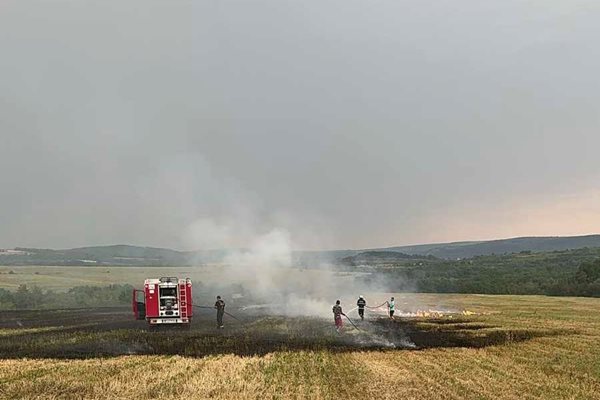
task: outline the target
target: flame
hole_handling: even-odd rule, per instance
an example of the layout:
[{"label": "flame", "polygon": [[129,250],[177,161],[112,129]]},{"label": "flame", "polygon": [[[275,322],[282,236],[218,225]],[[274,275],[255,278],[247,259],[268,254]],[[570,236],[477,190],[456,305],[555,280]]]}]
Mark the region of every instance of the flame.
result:
[{"label": "flame", "polygon": [[467,310],[457,311],[450,311],[440,310],[429,309],[425,310],[418,310],[411,312],[400,313],[399,316],[409,317],[426,318],[433,318],[450,317],[450,318],[454,315],[464,315],[466,316],[475,315],[475,313],[471,311]]},{"label": "flame", "polygon": [[[457,311],[443,310],[427,309],[418,309],[415,311],[400,311],[399,309],[395,315],[399,317],[416,318],[437,318],[446,317],[451,318],[456,315],[460,315],[467,316],[476,315],[476,313],[472,311],[467,310]],[[370,309],[373,311],[379,312],[387,314],[389,310],[385,307],[381,307]]]}]

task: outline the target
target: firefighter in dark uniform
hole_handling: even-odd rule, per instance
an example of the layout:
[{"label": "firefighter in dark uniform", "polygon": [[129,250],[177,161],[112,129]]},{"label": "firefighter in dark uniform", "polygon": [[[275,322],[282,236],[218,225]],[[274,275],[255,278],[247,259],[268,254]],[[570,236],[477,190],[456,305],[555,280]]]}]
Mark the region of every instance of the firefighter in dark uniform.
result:
[{"label": "firefighter in dark uniform", "polygon": [[334,316],[334,318],[336,329],[339,333],[343,326],[342,315],[346,316],[345,315],[342,310],[342,308],[340,304],[340,300],[337,300],[335,305],[334,305],[332,309]]},{"label": "firefighter in dark uniform", "polygon": [[225,311],[224,312],[225,307],[225,303],[221,298],[221,296],[217,296],[217,299],[214,307],[217,311],[217,328],[222,328],[224,327],[223,322],[223,318]]},{"label": "firefighter in dark uniform", "polygon": [[362,295],[360,295],[358,301],[357,300],[358,313],[362,321],[363,319],[364,321],[364,313],[366,305],[366,301]]}]

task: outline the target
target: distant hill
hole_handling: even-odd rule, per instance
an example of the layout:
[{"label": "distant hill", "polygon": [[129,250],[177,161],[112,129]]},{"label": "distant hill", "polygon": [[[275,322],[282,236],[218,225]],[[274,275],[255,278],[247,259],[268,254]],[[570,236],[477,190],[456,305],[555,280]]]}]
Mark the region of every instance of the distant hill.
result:
[{"label": "distant hill", "polygon": [[15,255],[7,255],[0,252],[0,264],[9,265],[105,265],[178,265],[187,264],[189,258],[186,253],[169,249],[123,245],[113,245],[109,246],[99,246],[60,250],[27,248],[16,248],[20,253]]},{"label": "distant hill", "polygon": [[562,237],[525,237],[506,239],[488,241],[470,242],[462,242],[408,246],[403,246],[380,249],[377,250],[394,251],[415,255],[431,255],[440,258],[452,259],[461,258],[468,258],[481,255],[518,253],[524,251],[540,252],[566,250],[571,249],[578,249],[588,247],[600,247],[600,235],[588,235],[584,236]]},{"label": "distant hill", "polygon": [[222,263],[233,250],[178,251],[173,249],[124,245],[110,245],[108,246],[96,246],[57,250],[49,249],[23,248],[17,248],[9,250],[0,250],[0,265],[85,265],[92,266],[96,265],[131,266],[182,266],[199,265],[209,263]]},{"label": "distant hill", "polygon": [[[315,267],[333,262],[351,263],[358,264],[372,260],[382,262],[430,256],[442,259],[468,258],[485,255],[518,253],[524,251],[541,252],[600,247],[600,235],[590,235],[586,236],[560,237],[526,237],[487,241],[477,241],[403,246],[358,250],[302,251],[295,251],[292,255],[294,264]],[[177,251],[172,249],[123,245],[111,245],[59,250],[27,248],[17,248],[13,250],[0,250],[0,265],[142,265],[149,266],[194,265],[223,262],[232,250]]]}]

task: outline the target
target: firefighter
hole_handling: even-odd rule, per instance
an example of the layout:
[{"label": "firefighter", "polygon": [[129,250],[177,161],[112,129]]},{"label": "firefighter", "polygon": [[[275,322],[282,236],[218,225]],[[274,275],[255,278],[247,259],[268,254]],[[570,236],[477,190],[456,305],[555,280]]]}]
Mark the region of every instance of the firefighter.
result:
[{"label": "firefighter", "polygon": [[366,304],[366,301],[362,295],[360,295],[358,300],[357,301],[358,313],[362,321],[363,319],[364,321],[364,312]]},{"label": "firefighter", "polygon": [[395,310],[395,302],[394,297],[391,297],[390,301],[388,303],[389,315],[392,320]]},{"label": "firefighter", "polygon": [[221,328],[220,329],[224,328],[223,322],[223,318],[225,311],[224,312],[225,307],[225,303],[221,298],[221,296],[217,296],[216,299],[217,299],[214,307],[217,311],[217,328]]},{"label": "firefighter", "polygon": [[346,316],[345,315],[342,310],[342,308],[340,304],[340,300],[337,300],[335,305],[333,306],[332,310],[334,315],[334,319],[337,332],[339,333],[343,325],[342,316],[342,315]]}]

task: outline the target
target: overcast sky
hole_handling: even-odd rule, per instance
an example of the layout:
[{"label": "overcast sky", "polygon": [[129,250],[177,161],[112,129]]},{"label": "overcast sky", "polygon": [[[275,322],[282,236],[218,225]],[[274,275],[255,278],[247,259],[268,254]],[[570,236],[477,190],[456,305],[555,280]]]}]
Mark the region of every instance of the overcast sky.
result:
[{"label": "overcast sky", "polygon": [[600,232],[600,1],[483,1],[283,1],[6,1],[0,3],[0,247],[27,246],[62,248],[86,245],[124,243],[187,249],[246,245],[253,237],[277,229],[288,230],[296,248],[353,248],[529,235],[566,235]]}]

